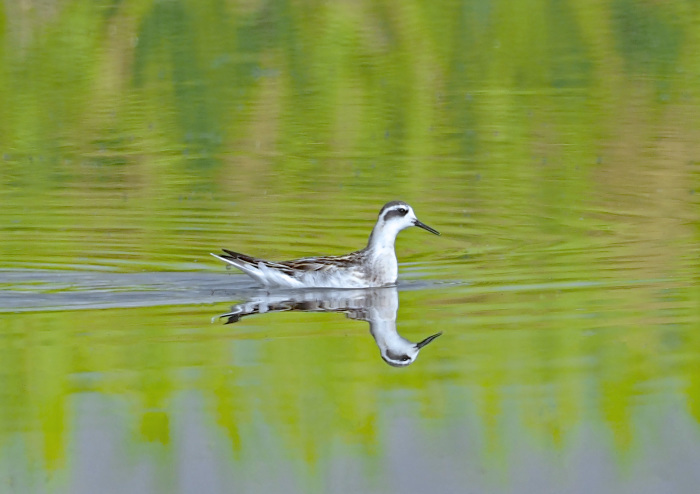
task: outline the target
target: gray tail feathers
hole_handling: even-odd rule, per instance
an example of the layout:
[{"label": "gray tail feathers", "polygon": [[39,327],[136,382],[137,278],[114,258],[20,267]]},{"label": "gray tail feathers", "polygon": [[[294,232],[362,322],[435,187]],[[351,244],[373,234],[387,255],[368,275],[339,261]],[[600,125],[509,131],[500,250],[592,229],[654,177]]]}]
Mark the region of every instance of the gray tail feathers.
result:
[{"label": "gray tail feathers", "polygon": [[236,252],[226,249],[222,249],[225,255],[219,255],[216,257],[230,261],[240,261],[244,263],[248,263],[256,265],[258,261],[256,258],[240,253]]}]

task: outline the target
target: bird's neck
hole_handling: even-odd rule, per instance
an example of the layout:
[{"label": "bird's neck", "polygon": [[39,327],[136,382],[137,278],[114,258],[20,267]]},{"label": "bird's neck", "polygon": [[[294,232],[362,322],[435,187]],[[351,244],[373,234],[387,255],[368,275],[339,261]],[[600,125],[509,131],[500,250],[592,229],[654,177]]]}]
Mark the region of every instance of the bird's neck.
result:
[{"label": "bird's neck", "polygon": [[385,228],[380,228],[377,224],[374,228],[369,238],[367,250],[378,252],[384,250],[394,250],[396,237],[399,232],[388,230]]}]

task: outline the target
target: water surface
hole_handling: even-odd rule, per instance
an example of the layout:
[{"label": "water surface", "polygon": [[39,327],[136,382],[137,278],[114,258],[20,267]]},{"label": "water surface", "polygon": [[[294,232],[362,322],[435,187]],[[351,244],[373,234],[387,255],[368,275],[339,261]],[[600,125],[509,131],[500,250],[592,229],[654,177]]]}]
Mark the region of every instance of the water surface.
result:
[{"label": "water surface", "polygon": [[[3,7],[0,142],[0,490],[12,493],[332,492],[387,493],[695,492],[700,478],[700,328],[698,179],[700,172],[696,16],[684,2],[523,2],[330,2],[323,4],[274,2],[69,2],[23,7],[9,3]],[[208,255],[224,247],[273,260],[362,249],[383,203],[396,198],[410,202],[421,220],[443,233],[439,238],[414,227],[399,235],[400,283],[389,295],[283,293],[265,290]],[[417,342],[443,332],[402,369],[385,364],[382,341]],[[231,325],[218,317],[234,307],[253,309]]]}]

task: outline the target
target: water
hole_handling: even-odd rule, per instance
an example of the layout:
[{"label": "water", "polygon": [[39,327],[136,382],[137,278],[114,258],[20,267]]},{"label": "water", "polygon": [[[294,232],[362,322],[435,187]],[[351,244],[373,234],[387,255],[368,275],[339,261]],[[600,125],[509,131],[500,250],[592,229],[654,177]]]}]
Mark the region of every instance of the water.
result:
[{"label": "water", "polygon": [[[0,489],[9,493],[333,492],[390,493],[695,492],[700,478],[700,327],[698,178],[700,174],[696,14],[683,3],[591,2],[446,2],[389,5],[349,2],[310,4],[136,2],[59,4],[23,10],[11,3],[4,7],[0,187]],[[271,259],[343,253],[363,247],[382,204],[405,199],[441,237],[413,228],[399,234],[399,288],[381,294],[270,292],[208,255],[224,247]],[[382,340],[417,342],[442,332],[404,369],[387,365],[382,358]],[[255,312],[226,325],[232,306]]]}]

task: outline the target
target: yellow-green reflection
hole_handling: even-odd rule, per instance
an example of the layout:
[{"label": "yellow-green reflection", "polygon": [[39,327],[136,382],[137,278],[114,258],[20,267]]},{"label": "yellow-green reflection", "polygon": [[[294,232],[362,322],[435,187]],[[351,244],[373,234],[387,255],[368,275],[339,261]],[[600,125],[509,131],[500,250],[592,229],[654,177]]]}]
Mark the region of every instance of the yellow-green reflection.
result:
[{"label": "yellow-green reflection", "polygon": [[[402,291],[398,323],[402,333],[417,339],[429,326],[446,332],[414,366],[399,371],[380,362],[366,323],[344,319],[340,314],[267,314],[231,325],[209,324],[210,315],[221,311],[222,305],[176,309],[132,309],[34,314],[6,316],[3,364],[3,428],[6,446],[17,433],[27,441],[28,462],[54,470],[68,467],[72,438],[81,428],[72,405],[88,393],[117,397],[128,406],[126,415],[115,417],[132,431],[124,440],[137,444],[154,442],[177,450],[178,396],[196,389],[208,423],[225,432],[226,442],[242,467],[255,459],[256,441],[263,439],[284,456],[303,458],[302,477],[324,469],[331,460],[339,442],[368,458],[383,459],[388,447],[384,431],[393,420],[409,418],[437,432],[434,442],[462,422],[478,424],[484,435],[479,444],[464,444],[465,451],[477,451],[492,468],[504,461],[505,473],[515,440],[537,443],[537,448],[565,453],[580,441],[578,430],[584,424],[608,431],[620,460],[647,447],[637,439],[636,423],[655,430],[662,426],[664,413],[691,399],[698,378],[698,343],[693,326],[676,322],[693,315],[677,297],[658,301],[657,310],[634,310],[635,302],[665,287],[661,282],[652,286],[622,285],[606,290],[609,300],[600,300],[601,287],[546,287],[482,294],[476,289]],[[446,294],[466,300],[460,304],[442,298]],[[261,423],[273,434],[256,435]],[[645,416],[648,407],[664,412]],[[697,409],[687,408],[697,422]],[[403,411],[386,414],[395,405]],[[598,447],[608,450],[604,440]]]},{"label": "yellow-green reflection", "polygon": [[[697,15],[689,2],[591,1],[222,2],[164,1],[66,2],[7,2],[0,7],[0,96],[4,113],[0,121],[0,252],[2,267],[143,272],[192,271],[191,286],[204,283],[196,274],[223,270],[207,254],[224,246],[272,259],[345,252],[364,246],[379,206],[391,199],[407,199],[444,237],[428,238],[406,232],[397,242],[403,277],[416,283],[402,294],[397,329],[413,341],[442,329],[445,333],[416,364],[399,372],[382,364],[365,324],[329,314],[280,314],[248,320],[232,328],[207,323],[223,306],[11,313],[15,306],[4,302],[0,333],[0,472],[20,491],[92,492],[85,472],[104,472],[84,458],[101,445],[113,455],[91,457],[126,483],[141,460],[154,472],[153,490],[172,493],[196,464],[257,481],[261,457],[298,480],[289,491],[323,490],[338,479],[368,478],[356,491],[408,492],[394,464],[414,472],[420,451],[434,469],[420,469],[486,490],[505,479],[521,479],[522,449],[556,469],[558,455],[580,476],[602,479],[602,491],[635,490],[624,473],[639,467],[642,482],[662,470],[665,478],[686,481],[698,451],[681,440],[697,438],[700,403],[698,320],[698,55]],[[615,462],[609,477],[593,475],[573,460],[578,451]],[[2,289],[29,302],[41,288],[13,285],[0,275]],[[194,436],[210,446],[208,461],[188,457]],[[106,294],[141,289],[104,282],[88,289]],[[544,487],[563,487],[553,477],[532,468]],[[88,288],[53,284],[51,290],[68,295]],[[681,491],[686,485],[669,480],[659,491]],[[360,474],[343,477],[341,464]]]}]

